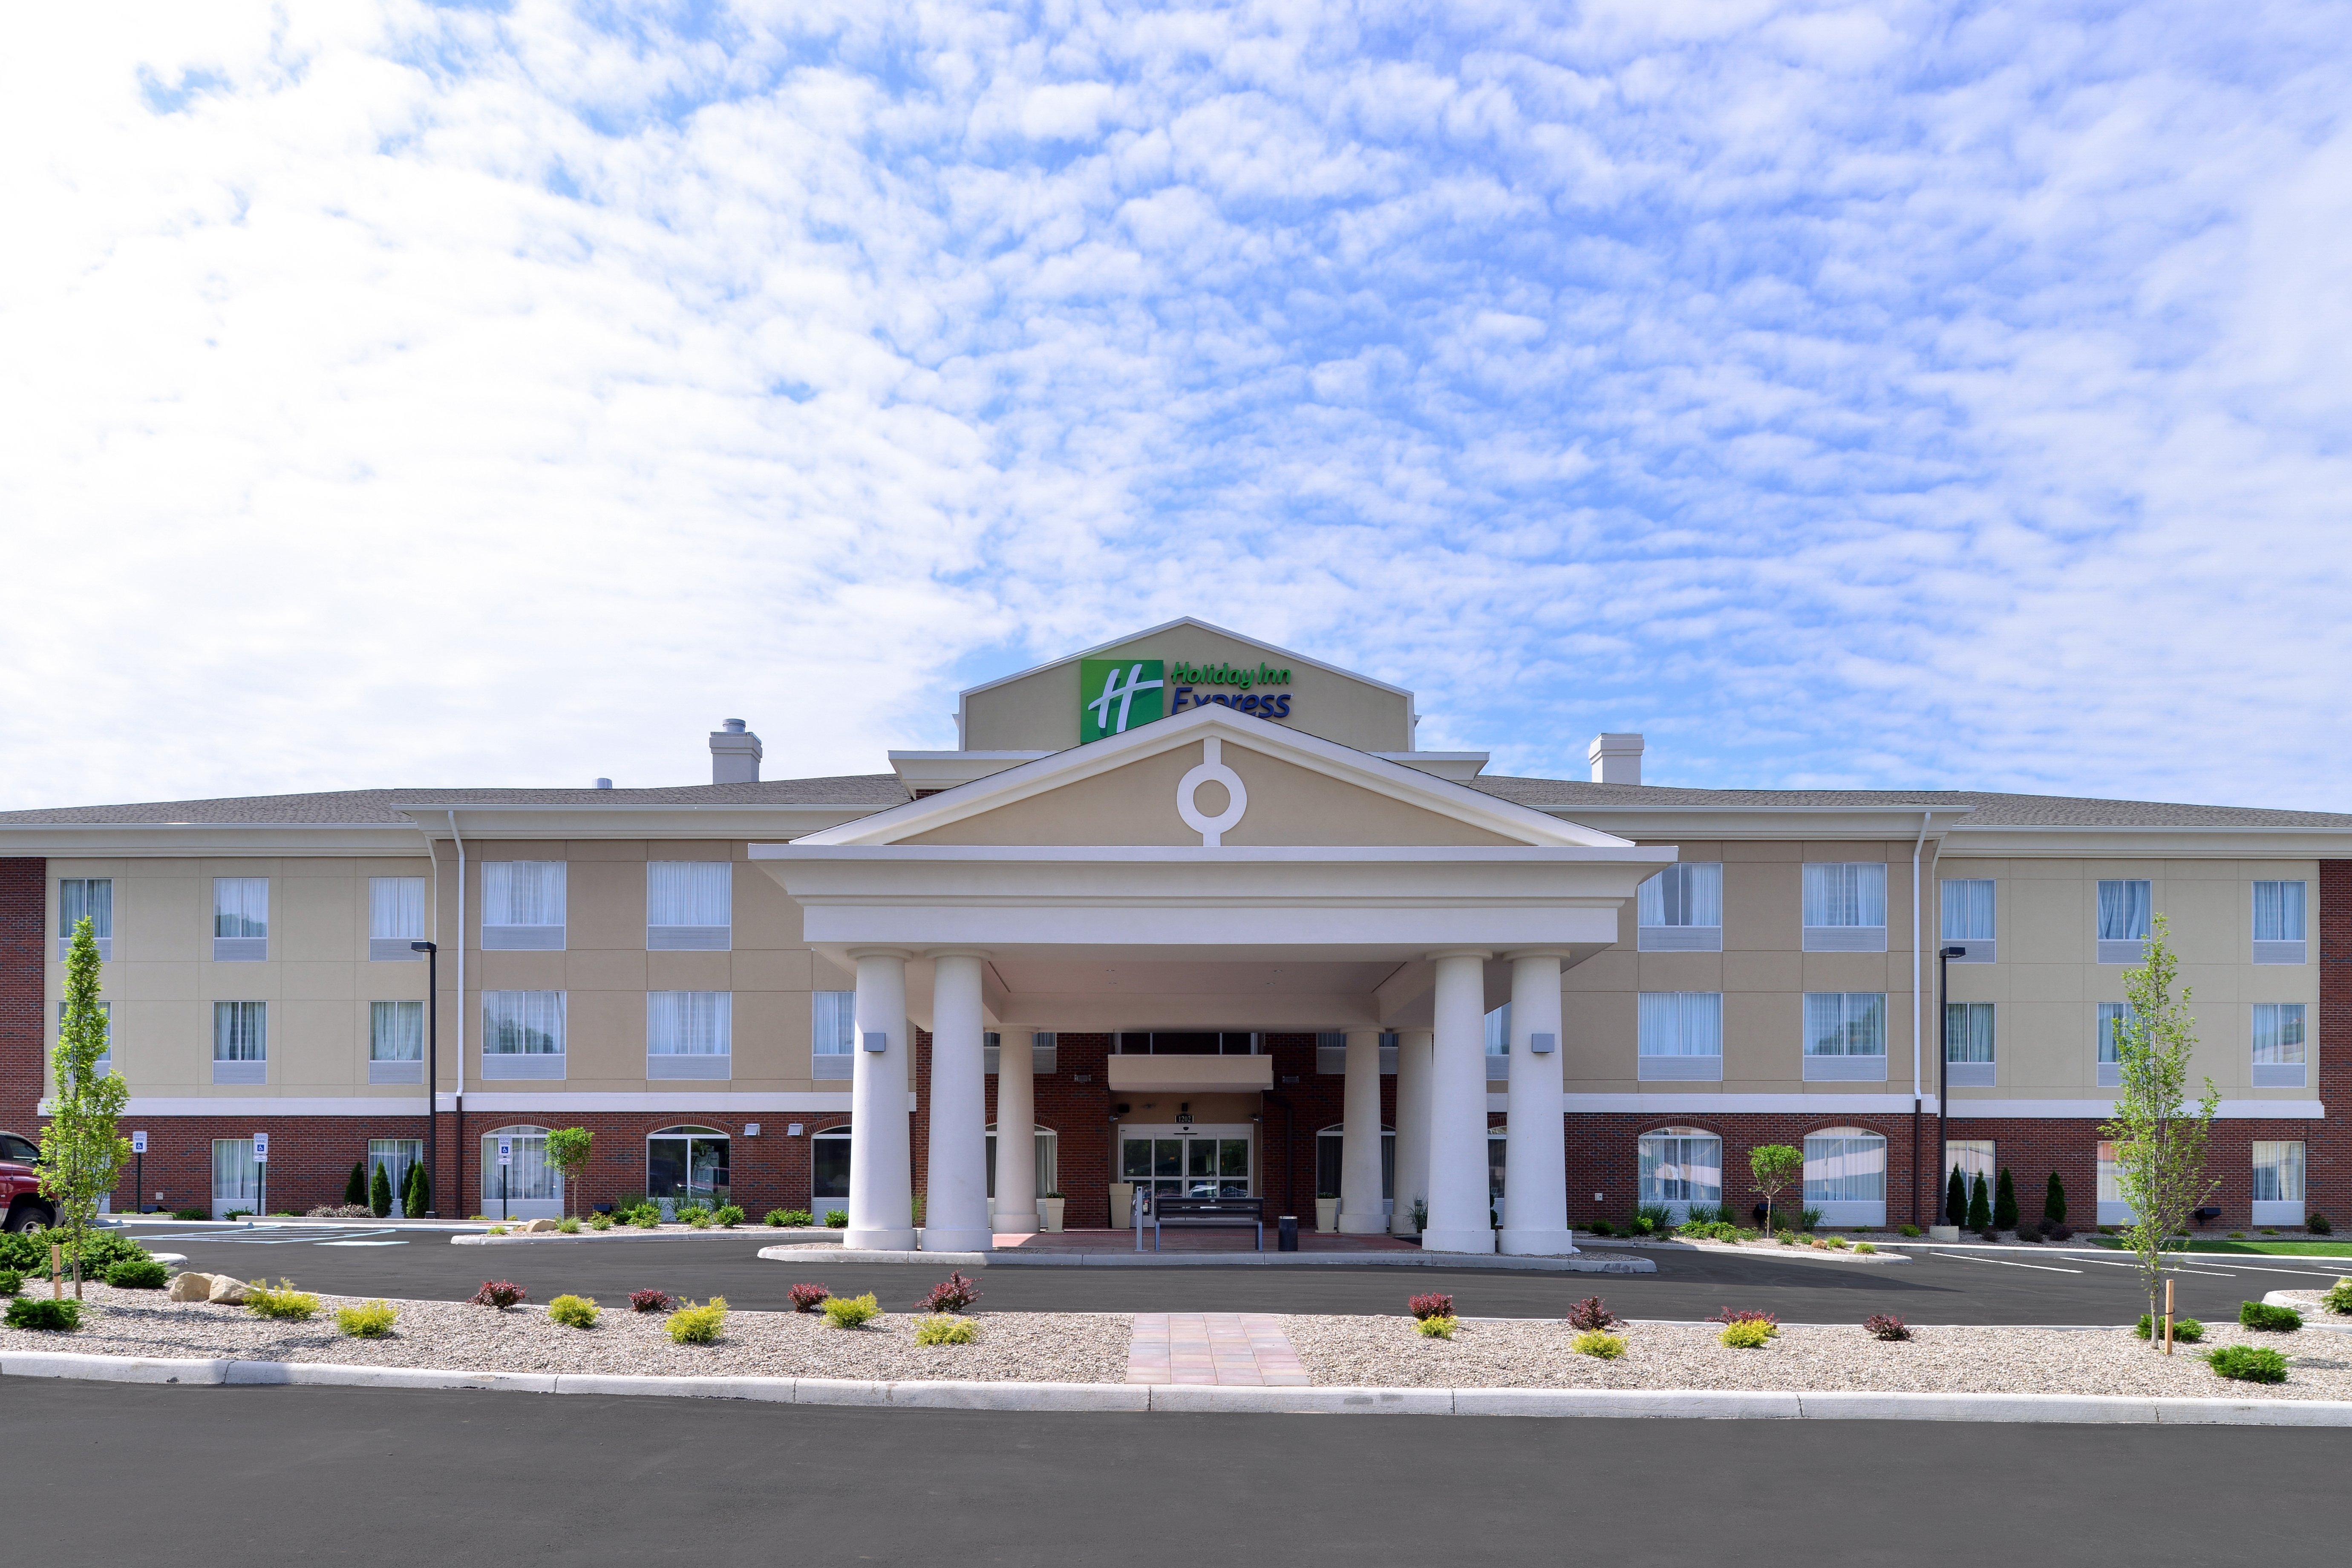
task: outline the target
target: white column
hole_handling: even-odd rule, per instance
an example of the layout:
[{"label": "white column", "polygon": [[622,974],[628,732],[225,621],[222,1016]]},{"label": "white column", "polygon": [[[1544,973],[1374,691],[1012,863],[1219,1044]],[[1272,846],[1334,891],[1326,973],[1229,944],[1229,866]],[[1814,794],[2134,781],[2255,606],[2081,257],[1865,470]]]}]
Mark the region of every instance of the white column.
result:
[{"label": "white column", "polygon": [[993,1246],[986,1184],[984,1072],[981,956],[968,953],[935,954],[926,1216],[921,1244],[926,1251],[985,1251]]},{"label": "white column", "polygon": [[1389,1224],[1382,1211],[1380,1037],[1378,1032],[1350,1031],[1346,1035],[1341,1194],[1337,1225],[1339,1233],[1353,1235],[1381,1234]]},{"label": "white column", "polygon": [[[1505,1186],[1499,1250],[1511,1255],[1564,1255],[1576,1251],[1566,1220],[1561,1007],[1561,954],[1555,952],[1512,952],[1512,998]],[[1539,1054],[1532,1047],[1536,1035],[1549,1036],[1550,1050]]]},{"label": "white column", "polygon": [[1486,1142],[1484,964],[1491,955],[1483,952],[1450,952],[1430,955],[1435,966],[1434,1033],[1430,1086],[1428,1226],[1422,1239],[1426,1250],[1492,1254],[1496,1243],[1489,1215]]},{"label": "white column", "polygon": [[[906,952],[868,950],[850,954],[856,965],[856,1019],[850,1191],[845,1247],[909,1251],[917,1245],[912,1221],[908,1092],[910,1041],[906,1011]],[[866,1048],[875,1034],[884,1037],[879,1053]]]},{"label": "white column", "polygon": [[1034,1034],[1027,1027],[1004,1030],[1000,1047],[997,1099],[997,1146],[992,1224],[997,1233],[1024,1235],[1037,1232],[1034,1121]]},{"label": "white column", "polygon": [[1408,1238],[1419,1236],[1413,1223],[1414,1202],[1427,1199],[1429,1089],[1433,1039],[1429,1031],[1405,1031],[1400,1037],[1396,1106],[1395,1178],[1395,1209],[1391,1226],[1391,1234]]}]

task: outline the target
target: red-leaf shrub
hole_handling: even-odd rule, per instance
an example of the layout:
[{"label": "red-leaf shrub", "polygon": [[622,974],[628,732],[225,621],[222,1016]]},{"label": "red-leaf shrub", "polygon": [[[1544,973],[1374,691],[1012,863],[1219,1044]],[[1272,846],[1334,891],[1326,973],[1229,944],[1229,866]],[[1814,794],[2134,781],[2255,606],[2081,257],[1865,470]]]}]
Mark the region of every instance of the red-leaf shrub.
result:
[{"label": "red-leaf shrub", "polygon": [[527,1299],[527,1291],[520,1285],[509,1281],[485,1281],[475,1297],[470,1299],[470,1304],[488,1305],[501,1311]]},{"label": "red-leaf shrub", "polygon": [[629,1294],[629,1301],[634,1310],[640,1312],[658,1312],[670,1310],[677,1305],[676,1299],[667,1292],[657,1289],[645,1289],[633,1291]]},{"label": "red-leaf shrub", "polygon": [[1875,1314],[1866,1318],[1864,1327],[1879,1340],[1890,1342],[1906,1340],[1911,1337],[1911,1331],[1899,1316],[1888,1314]]},{"label": "red-leaf shrub", "polygon": [[1736,1310],[1726,1306],[1706,1321],[1727,1324],[1749,1321],[1760,1322],[1778,1327],[1778,1321],[1776,1316],[1768,1312],[1753,1310]]},{"label": "red-leaf shrub", "polygon": [[965,1277],[958,1270],[934,1287],[917,1305],[919,1310],[932,1313],[955,1313],[962,1311],[981,1296],[975,1282]]},{"label": "red-leaf shrub", "polygon": [[1451,1318],[1454,1316],[1453,1299],[1449,1294],[1429,1293],[1411,1297],[1408,1310],[1415,1319],[1423,1321],[1438,1318]]},{"label": "red-leaf shrub", "polygon": [[809,1313],[818,1311],[831,1294],[827,1287],[822,1284],[800,1283],[789,1287],[788,1297],[797,1313]]},{"label": "red-leaf shrub", "polygon": [[1568,1311],[1566,1321],[1570,1328],[1579,1331],[1605,1331],[1622,1321],[1608,1308],[1601,1298],[1593,1295],[1575,1303]]}]

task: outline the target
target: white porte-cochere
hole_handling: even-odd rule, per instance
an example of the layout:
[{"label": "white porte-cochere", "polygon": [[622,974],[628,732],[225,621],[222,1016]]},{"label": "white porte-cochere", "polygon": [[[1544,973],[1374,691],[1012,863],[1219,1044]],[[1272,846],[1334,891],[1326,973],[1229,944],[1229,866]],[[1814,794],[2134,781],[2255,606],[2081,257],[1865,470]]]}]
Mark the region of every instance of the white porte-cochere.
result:
[{"label": "white porte-cochere", "polygon": [[[1573,1250],[1565,1218],[1560,973],[1612,945],[1639,883],[1675,858],[1412,768],[1221,707],[1206,707],[1038,759],[837,827],[749,852],[800,905],[809,944],[857,977],[848,1247],[898,1248],[915,1245],[908,1106],[912,1028],[933,1036],[923,1246],[940,1250],[981,1250],[997,1232],[1035,1229],[1033,1163],[1016,1140],[1000,1140],[992,1208],[987,1194],[982,1031],[1001,1032],[998,1123],[1027,1126],[1034,1111],[1025,1059],[1032,1032],[1338,1031],[1347,1037],[1339,1230],[1410,1235],[1418,1205],[1432,1250],[1551,1253]],[[1268,1089],[1264,1057],[1113,1058],[1107,1094],[1132,1085],[1204,1094]],[[1499,1231],[1489,1210],[1486,1013],[1511,1002],[1508,1170]],[[1394,1200],[1383,1199],[1381,1076],[1383,1035],[1396,1037]]]}]

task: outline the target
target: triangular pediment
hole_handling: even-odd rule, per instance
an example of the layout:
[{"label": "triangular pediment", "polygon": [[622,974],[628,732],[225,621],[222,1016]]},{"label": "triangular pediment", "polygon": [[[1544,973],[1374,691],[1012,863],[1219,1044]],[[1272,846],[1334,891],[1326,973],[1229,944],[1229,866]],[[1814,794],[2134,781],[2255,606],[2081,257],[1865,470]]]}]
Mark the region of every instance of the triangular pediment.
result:
[{"label": "triangular pediment", "polygon": [[1349,747],[1221,707],[1199,709],[1050,756],[797,841],[811,845],[1146,847],[1227,848],[1338,847],[1620,847],[1628,842]]}]

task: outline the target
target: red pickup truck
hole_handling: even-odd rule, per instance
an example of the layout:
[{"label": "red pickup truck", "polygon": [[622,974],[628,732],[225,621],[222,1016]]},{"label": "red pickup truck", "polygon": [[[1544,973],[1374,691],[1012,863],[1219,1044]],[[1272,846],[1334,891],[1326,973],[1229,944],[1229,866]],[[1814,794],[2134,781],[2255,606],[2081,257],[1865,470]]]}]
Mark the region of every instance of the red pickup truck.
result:
[{"label": "red pickup truck", "polygon": [[35,1165],[38,1158],[37,1143],[14,1132],[0,1131],[0,1205],[5,1205],[6,1230],[26,1231],[43,1229],[54,1224],[54,1210],[47,1198],[40,1194]]}]

